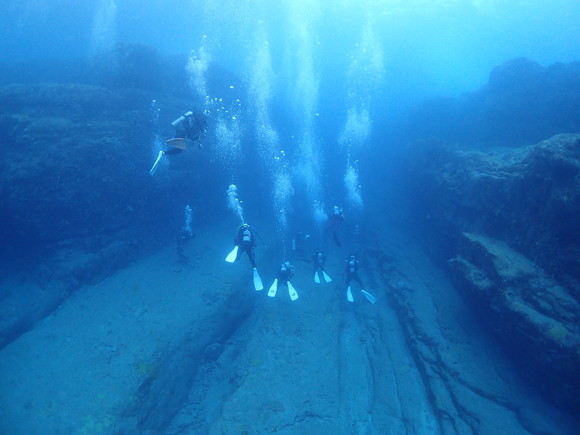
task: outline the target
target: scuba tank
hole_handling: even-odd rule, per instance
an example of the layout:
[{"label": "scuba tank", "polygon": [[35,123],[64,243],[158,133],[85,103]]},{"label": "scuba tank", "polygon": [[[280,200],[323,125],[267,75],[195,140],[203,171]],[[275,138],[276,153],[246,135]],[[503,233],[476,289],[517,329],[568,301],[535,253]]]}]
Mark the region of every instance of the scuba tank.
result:
[{"label": "scuba tank", "polygon": [[171,121],[171,125],[175,128],[180,125],[185,121],[187,117],[189,117],[193,115],[193,112],[189,111],[183,115],[178,118],[172,122]]},{"label": "scuba tank", "polygon": [[356,262],[355,260],[351,258],[348,263],[349,269],[349,273],[355,273],[356,271]]}]

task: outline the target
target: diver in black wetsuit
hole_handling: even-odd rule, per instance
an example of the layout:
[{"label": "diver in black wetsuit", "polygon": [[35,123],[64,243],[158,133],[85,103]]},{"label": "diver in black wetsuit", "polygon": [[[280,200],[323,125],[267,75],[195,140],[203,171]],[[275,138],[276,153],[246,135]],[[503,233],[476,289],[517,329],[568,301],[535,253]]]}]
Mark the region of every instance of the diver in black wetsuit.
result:
[{"label": "diver in black wetsuit", "polygon": [[324,282],[328,283],[332,282],[331,277],[325,272],[324,268],[326,260],[326,256],[321,250],[317,250],[313,256],[312,259],[314,267],[314,282],[318,284],[321,282],[321,275]]},{"label": "diver in black wetsuit", "polygon": [[251,263],[252,267],[256,268],[254,249],[256,245],[255,240],[254,231],[249,224],[245,223],[238,227],[236,238],[234,240],[234,244],[238,246],[238,250],[237,255],[235,261],[239,260],[244,252],[246,252]]},{"label": "diver in black wetsuit", "polygon": [[[181,153],[187,146],[187,141],[201,141],[207,132],[207,125],[206,114],[194,108],[195,111],[189,111],[175,120],[171,124],[175,130],[175,136],[166,141],[167,149],[160,150],[157,158],[150,171],[151,176],[155,173],[157,167],[162,157],[166,155],[171,155]],[[197,145],[202,148],[201,142]]]},{"label": "diver in black wetsuit", "polygon": [[357,281],[361,288],[365,288],[358,274],[359,264],[359,260],[357,260],[355,255],[351,254],[346,262],[345,273],[345,284],[348,288],[352,280]]},{"label": "diver in black wetsuit", "polygon": [[268,292],[268,297],[275,297],[280,286],[284,286],[287,287],[290,298],[293,301],[297,300],[299,296],[296,290],[293,286],[290,281],[294,274],[294,268],[289,261],[285,261],[281,265],[277,273],[276,278],[274,282],[271,286]]},{"label": "diver in black wetsuit", "polygon": [[360,286],[360,290],[362,294],[367,300],[373,304],[376,302],[375,296],[368,292],[369,291],[364,290],[364,286],[358,274],[359,265],[359,261],[354,254],[351,254],[346,262],[345,273],[345,282],[347,289],[347,300],[350,302],[354,302],[354,300],[351,289],[350,284],[353,280],[357,282]]},{"label": "diver in black wetsuit", "polygon": [[336,246],[341,247],[341,243],[338,237],[337,232],[342,222],[345,220],[342,208],[334,205],[333,211],[328,220],[327,227],[327,231],[333,232],[332,233]]},{"label": "diver in black wetsuit", "polygon": [[290,263],[289,261],[285,261],[280,267],[277,273],[278,285],[282,285],[287,286],[289,281],[291,280],[294,274],[294,268]]},{"label": "diver in black wetsuit", "polygon": [[181,263],[187,263],[188,257],[184,255],[183,251],[185,246],[187,245],[189,241],[195,237],[195,234],[190,230],[184,227],[179,232],[177,237],[177,241],[176,252],[178,256]]},{"label": "diver in black wetsuit", "polygon": [[[169,140],[180,139],[194,141],[201,140],[207,132],[207,122],[205,114],[198,110],[194,110],[196,112],[188,111],[170,124],[175,128],[175,137]],[[199,147],[201,148],[203,144],[199,143]]]},{"label": "diver in black wetsuit", "polygon": [[312,258],[314,267],[314,271],[315,273],[319,271],[324,271],[324,267],[326,259],[326,257],[322,251],[318,250],[317,250],[313,256]]}]

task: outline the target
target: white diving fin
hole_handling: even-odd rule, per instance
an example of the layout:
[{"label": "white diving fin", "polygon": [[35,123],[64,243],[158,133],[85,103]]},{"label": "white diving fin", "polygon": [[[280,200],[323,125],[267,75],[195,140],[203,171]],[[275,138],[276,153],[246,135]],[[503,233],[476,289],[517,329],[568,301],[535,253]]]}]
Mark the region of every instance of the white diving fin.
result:
[{"label": "white diving fin", "polygon": [[289,281],[287,283],[289,294],[290,297],[292,301],[294,301],[299,298],[299,297],[295,289]]},{"label": "white diving fin", "polygon": [[351,287],[349,286],[347,289],[347,300],[350,302],[354,302],[353,296],[351,291]]},{"label": "white diving fin", "polygon": [[332,282],[332,280],[330,276],[324,271],[322,271],[323,277],[326,283],[328,283]]},{"label": "white diving fin", "polygon": [[268,296],[271,297],[275,297],[277,292],[277,289],[278,279],[275,279],[268,292]]},{"label": "white diving fin", "polygon": [[236,259],[239,247],[236,245],[230,253],[229,253],[225,259],[225,261],[230,263],[234,263]]},{"label": "white diving fin", "polygon": [[314,282],[318,284],[320,284],[320,279],[317,271],[315,271],[314,274]]},{"label": "white diving fin", "polygon": [[150,175],[154,175],[158,166],[159,162],[160,162],[162,157],[163,157],[164,153],[161,149],[155,162],[150,170]]},{"label": "white diving fin", "polygon": [[260,276],[256,268],[254,266],[253,271],[253,276],[254,286],[256,291],[260,291],[264,289],[263,284]]},{"label": "white diving fin", "polygon": [[369,302],[373,304],[376,302],[376,298],[370,293],[364,290],[361,290],[362,294],[366,297]]}]

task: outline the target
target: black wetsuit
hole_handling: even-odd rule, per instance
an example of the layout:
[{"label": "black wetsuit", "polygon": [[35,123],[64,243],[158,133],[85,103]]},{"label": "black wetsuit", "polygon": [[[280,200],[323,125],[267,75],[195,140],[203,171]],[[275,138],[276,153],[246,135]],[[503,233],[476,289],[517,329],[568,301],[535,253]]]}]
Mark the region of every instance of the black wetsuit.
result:
[{"label": "black wetsuit", "polygon": [[194,234],[185,228],[182,228],[179,233],[177,237],[177,244],[176,251],[180,258],[180,259],[185,260],[188,258],[183,254],[183,250],[185,246],[189,241],[190,240],[195,237],[195,234]]},{"label": "black wetsuit", "polygon": [[253,230],[248,226],[240,226],[235,241],[234,239],[234,244],[238,246],[238,250],[236,258],[236,261],[240,259],[243,253],[246,252],[252,266],[256,267],[255,263],[255,259],[254,248],[256,245]]},{"label": "black wetsuit", "polygon": [[279,269],[277,275],[278,282],[278,286],[283,285],[287,286],[288,281],[292,278],[293,274],[290,266],[285,265],[287,264],[282,264]]},{"label": "black wetsuit", "polygon": [[341,224],[344,220],[344,216],[342,212],[338,213],[335,212],[329,217],[327,226],[327,230],[331,232],[336,245],[341,248],[341,243],[338,237],[337,232]]},{"label": "black wetsuit", "polygon": [[312,258],[313,259],[314,269],[315,272],[320,271],[324,271],[324,267],[326,259],[325,255],[320,251],[316,253],[315,253]]},{"label": "black wetsuit", "polygon": [[205,134],[207,129],[207,123],[205,115],[201,112],[196,110],[189,116],[185,116],[183,121],[176,125],[176,129],[175,138],[186,138],[192,140],[198,140],[202,138]]},{"label": "black wetsuit", "polygon": [[345,274],[346,278],[346,286],[348,287],[351,281],[353,280],[359,283],[360,287],[364,288],[361,280],[358,274],[359,261],[355,259],[349,258],[346,262]]}]

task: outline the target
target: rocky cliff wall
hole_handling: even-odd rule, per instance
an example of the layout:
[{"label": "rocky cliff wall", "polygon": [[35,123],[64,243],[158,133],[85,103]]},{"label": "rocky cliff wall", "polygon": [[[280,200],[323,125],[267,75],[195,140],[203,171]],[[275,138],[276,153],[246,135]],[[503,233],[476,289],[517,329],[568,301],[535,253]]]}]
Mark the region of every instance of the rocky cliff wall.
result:
[{"label": "rocky cliff wall", "polygon": [[[3,146],[0,150],[0,218],[3,223],[0,233],[0,240],[6,244],[26,247],[99,234],[104,235],[152,221],[179,219],[188,193],[186,189],[192,185],[191,174],[202,167],[198,160],[204,158],[203,154],[183,153],[175,162],[170,178],[161,170],[154,179],[148,172],[155,156],[152,147],[155,132],[150,106],[154,95],[148,92],[128,89],[113,91],[101,87],[85,85],[36,84],[32,85],[11,85],[0,89],[0,134],[3,139]],[[171,115],[188,106],[186,102],[181,102],[171,99]]]},{"label": "rocky cliff wall", "polygon": [[479,153],[439,144],[416,148],[407,162],[407,174],[414,208],[422,223],[426,242],[437,261],[446,268],[458,289],[498,336],[532,380],[562,406],[577,412],[580,407],[579,397],[580,337],[580,227],[577,220],[580,215],[580,135],[559,135],[533,146],[520,148],[504,154]]},{"label": "rocky cliff wall", "polygon": [[[216,173],[210,173],[209,153],[190,148],[173,159],[166,158],[153,178],[148,172],[156,156],[154,145],[156,131],[164,137],[174,134],[169,123],[192,103],[164,95],[156,95],[148,91],[124,88],[112,90],[94,85],[44,84],[14,84],[0,88],[0,257],[3,278],[0,282],[0,347],[4,346],[32,327],[39,320],[49,314],[71,294],[84,285],[98,281],[159,246],[173,243],[183,222],[183,211],[186,203],[194,207],[196,224],[212,219],[213,208],[201,208],[218,192],[221,199],[223,186],[211,182]],[[153,98],[158,98],[160,111],[159,126],[155,126],[151,103]],[[24,292],[16,282],[19,278],[28,283]]]}]

